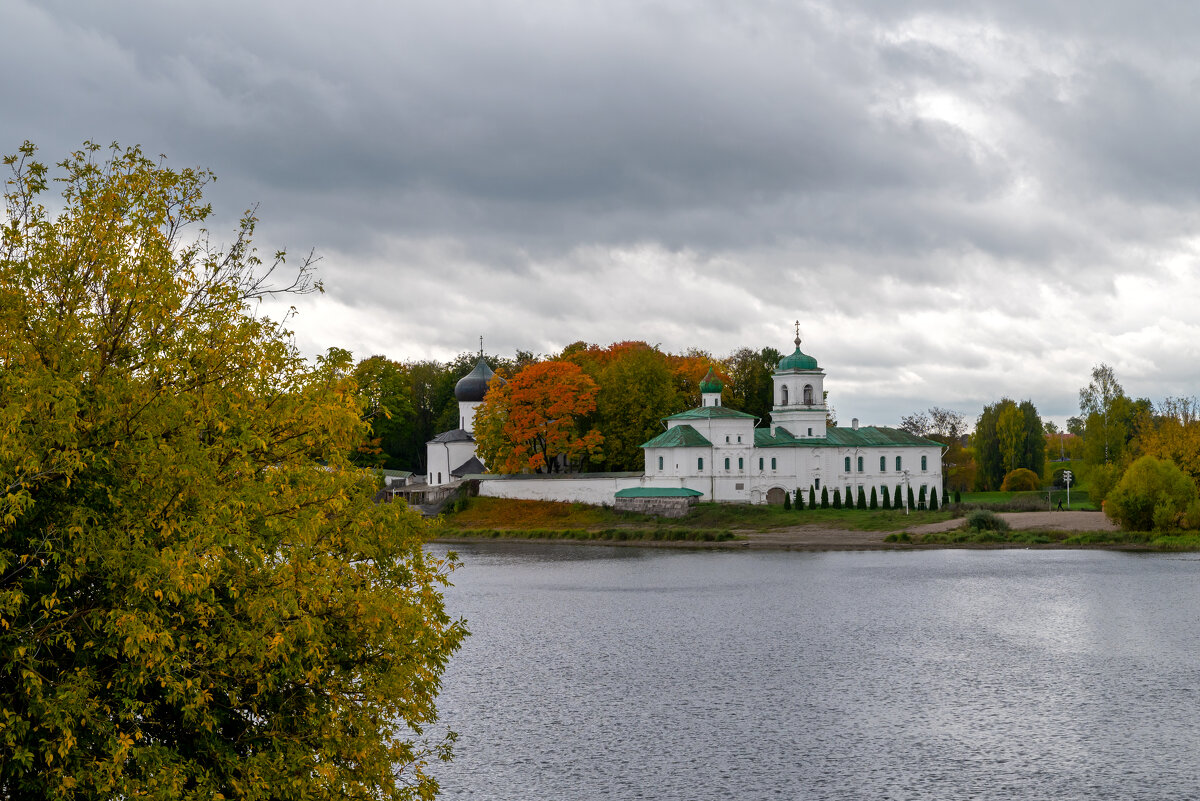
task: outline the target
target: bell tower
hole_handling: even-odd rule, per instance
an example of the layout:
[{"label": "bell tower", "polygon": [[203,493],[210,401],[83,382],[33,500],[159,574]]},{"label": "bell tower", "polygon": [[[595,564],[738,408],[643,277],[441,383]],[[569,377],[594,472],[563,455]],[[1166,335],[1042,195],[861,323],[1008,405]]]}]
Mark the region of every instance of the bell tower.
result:
[{"label": "bell tower", "polygon": [[795,351],[780,360],[772,377],[774,388],[774,397],[770,428],[773,436],[780,426],[799,439],[826,437],[826,419],[828,410],[824,400],[823,380],[825,374],[819,367],[816,359],[803,353],[800,348],[801,340],[799,329],[800,323],[796,321]]}]

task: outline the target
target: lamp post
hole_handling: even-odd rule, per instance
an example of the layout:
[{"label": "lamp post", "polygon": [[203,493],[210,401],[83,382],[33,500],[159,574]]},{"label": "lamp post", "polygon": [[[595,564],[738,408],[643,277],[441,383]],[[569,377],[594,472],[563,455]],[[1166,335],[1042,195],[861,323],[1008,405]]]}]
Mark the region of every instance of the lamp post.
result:
[{"label": "lamp post", "polygon": [[1064,470],[1063,477],[1067,492],[1067,508],[1069,511],[1070,501],[1069,493],[1070,491],[1070,487],[1073,477],[1072,471],[1068,470]]},{"label": "lamp post", "polygon": [[903,469],[902,474],[906,489],[904,502],[906,515],[910,514],[910,510],[908,502],[908,497],[911,493],[911,486],[910,471],[907,469]]}]

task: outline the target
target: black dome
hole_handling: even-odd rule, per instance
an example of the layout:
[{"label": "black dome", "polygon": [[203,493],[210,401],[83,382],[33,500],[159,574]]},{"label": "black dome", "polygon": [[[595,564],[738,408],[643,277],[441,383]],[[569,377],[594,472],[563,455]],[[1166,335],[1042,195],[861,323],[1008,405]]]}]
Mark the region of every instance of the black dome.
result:
[{"label": "black dome", "polygon": [[473,370],[457,382],[454,393],[458,402],[478,402],[483,400],[487,392],[490,380],[494,376],[494,372],[487,364],[481,356]]}]

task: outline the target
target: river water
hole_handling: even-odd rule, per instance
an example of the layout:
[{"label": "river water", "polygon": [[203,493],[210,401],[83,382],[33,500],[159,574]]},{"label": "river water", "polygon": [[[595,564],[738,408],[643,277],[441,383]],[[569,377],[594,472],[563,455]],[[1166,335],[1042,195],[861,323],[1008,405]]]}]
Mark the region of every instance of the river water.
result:
[{"label": "river water", "polygon": [[451,613],[466,618],[472,633],[448,670],[439,704],[444,722],[460,734],[454,763],[436,768],[444,799],[540,800],[652,799],[1200,799],[1200,559],[1195,555],[1138,555],[1096,551],[730,552],[499,543],[458,548],[464,563],[446,596]]}]

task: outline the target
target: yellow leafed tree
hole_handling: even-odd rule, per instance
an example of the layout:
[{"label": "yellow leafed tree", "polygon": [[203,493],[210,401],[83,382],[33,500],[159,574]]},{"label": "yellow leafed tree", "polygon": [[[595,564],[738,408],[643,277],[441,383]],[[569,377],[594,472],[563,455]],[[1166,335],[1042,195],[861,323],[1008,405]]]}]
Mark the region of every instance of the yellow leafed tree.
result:
[{"label": "yellow leafed tree", "polygon": [[[422,551],[426,528],[403,504],[372,504],[373,481],[347,461],[365,431],[348,364],[333,357],[313,366],[299,357],[286,331],[254,310],[285,266],[282,253],[263,266],[250,243],[255,219],[248,214],[227,251],[183,235],[210,215],[201,195],[210,175],[198,170],[171,170],[131,149],[86,147],[60,163],[57,179],[27,142],[8,164],[0,258],[0,798],[427,798],[437,786],[425,767],[446,745],[419,734],[436,716],[435,699],[443,669],[466,631],[445,613],[440,590],[452,565]],[[311,290],[309,259],[283,291]],[[42,199],[54,181],[63,189],[53,214]]]}]

